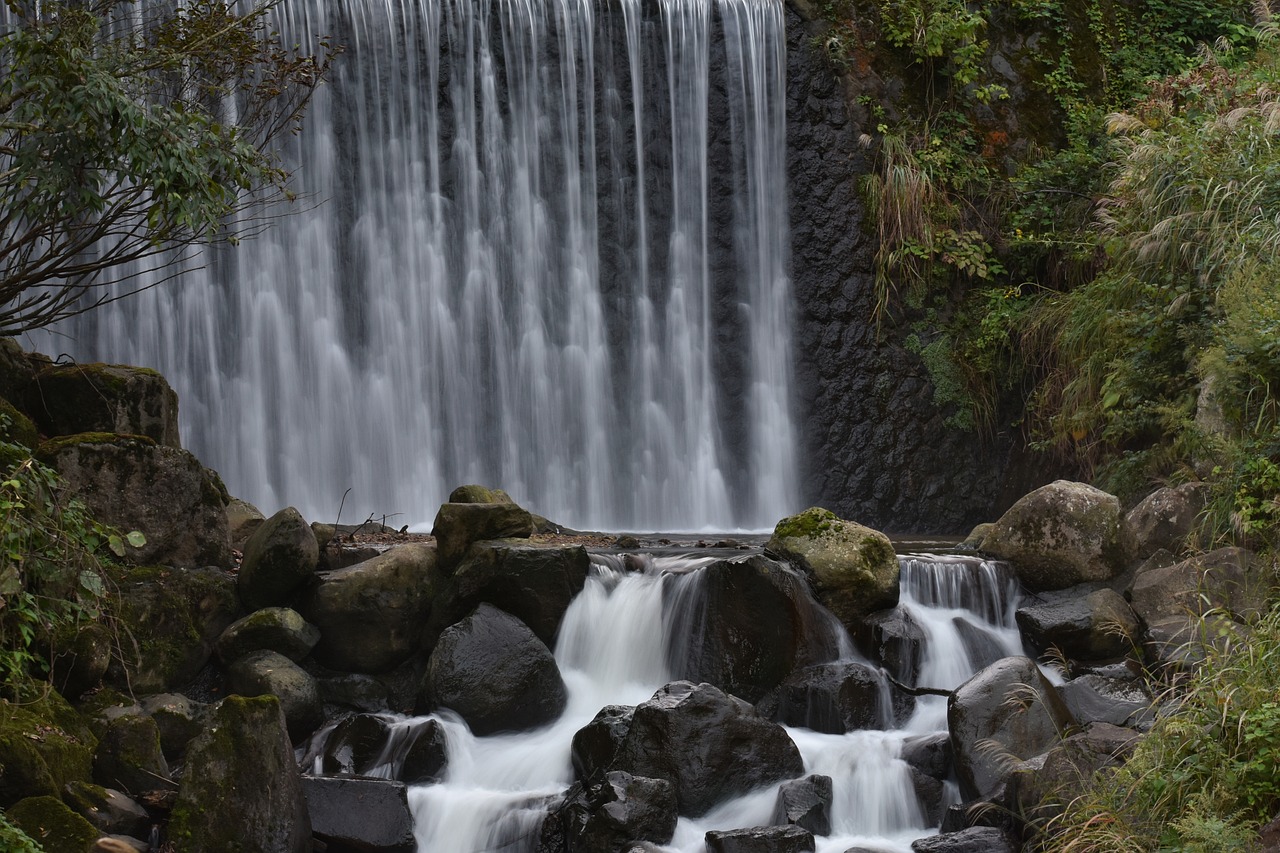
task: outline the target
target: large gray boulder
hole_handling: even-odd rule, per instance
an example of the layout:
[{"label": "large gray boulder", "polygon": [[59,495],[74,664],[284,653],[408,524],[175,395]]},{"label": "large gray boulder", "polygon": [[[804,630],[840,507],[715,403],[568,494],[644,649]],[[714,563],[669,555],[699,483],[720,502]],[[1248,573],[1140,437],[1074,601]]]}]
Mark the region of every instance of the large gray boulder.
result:
[{"label": "large gray boulder", "polygon": [[213,710],[209,728],[191,743],[177,801],[173,809],[168,835],[176,853],[223,853],[233,850],[243,853],[308,853],[311,848],[311,822],[279,702],[272,696],[253,697],[228,696]]},{"label": "large gray boulder", "polygon": [[664,686],[652,698],[636,707],[627,732],[614,757],[614,767],[634,775],[669,780],[675,785],[681,815],[700,816],[725,799],[804,773],[800,752],[782,727],[761,717],[749,704],[710,685],[678,681]]},{"label": "large gray boulder", "polygon": [[172,788],[168,765],[162,751],[158,727],[152,717],[139,715],[126,715],[113,720],[108,724],[99,741],[94,759],[94,780],[101,785],[135,795],[158,789]]},{"label": "large gray boulder", "polygon": [[1242,621],[1250,621],[1266,610],[1265,582],[1257,574],[1253,555],[1244,549],[1227,547],[1196,556],[1168,566],[1139,570],[1129,591],[1133,610],[1149,626],[1174,617],[1202,615],[1212,610],[1220,610]]},{"label": "large gray boulder", "polygon": [[367,778],[338,778],[302,776],[302,788],[315,836],[338,850],[368,851],[372,853],[412,853],[416,848],[413,832],[413,817],[408,802],[406,784],[394,780]]},{"label": "large gray boulder", "polygon": [[1095,661],[1121,657],[1134,651],[1140,644],[1141,625],[1133,611],[1122,595],[1109,588],[1093,589],[1087,587],[1042,595],[1036,603],[1019,608],[1016,614],[1017,624],[1034,646],[1041,651],[1054,647],[1069,658],[1084,661]]},{"label": "large gray boulder", "polygon": [[828,835],[831,831],[830,815],[833,797],[833,783],[831,777],[822,775],[811,775],[802,779],[785,782],[780,786],[772,822],[777,825],[796,825],[816,835]]},{"label": "large gray boulder", "polygon": [[590,564],[586,550],[580,546],[562,547],[499,543],[493,542],[474,546],[433,600],[426,634],[427,646],[431,645],[442,630],[468,615],[481,603],[488,603],[519,618],[549,647],[553,647],[560,624],[570,603],[584,587]]},{"label": "large gray boulder", "polygon": [[410,543],[397,546],[373,558],[342,569],[318,573],[318,582],[299,602],[300,613],[320,630],[321,637],[313,652],[316,659],[331,669],[378,673],[390,671],[421,650],[422,626],[428,615],[439,582],[435,549],[426,544]]},{"label": "large gray boulder", "polygon": [[320,631],[308,622],[297,612],[288,608],[271,607],[256,611],[236,621],[223,632],[216,644],[217,654],[223,663],[231,663],[249,653],[262,650],[270,650],[281,654],[297,663],[307,656],[320,638]]},{"label": "large gray boulder", "polygon": [[797,667],[836,657],[835,640],[818,613],[803,577],[776,561],[759,555],[743,560],[725,560],[706,567],[698,574],[696,595],[690,596],[680,617],[688,623],[681,646],[671,652],[675,677],[697,683],[705,681],[754,703],[779,684]]},{"label": "large gray boulder", "polygon": [[1198,482],[1190,482],[1174,487],[1163,487],[1150,494],[1126,514],[1124,522],[1125,533],[1134,558],[1143,561],[1161,549],[1177,554],[1184,553],[1188,545],[1195,541],[1200,525],[1200,517],[1208,501],[1208,485]]},{"label": "large gray boulder", "polygon": [[610,705],[601,709],[592,720],[575,734],[571,746],[571,761],[577,780],[585,780],[613,766],[615,758],[630,728],[635,712],[634,706]]},{"label": "large gray boulder", "polygon": [[628,849],[630,842],[645,841],[663,844],[671,840],[678,820],[677,804],[674,787],[668,780],[636,777],[622,771],[613,771],[573,785],[566,794],[564,800],[548,815],[541,828],[538,849],[541,853],[574,853],[578,851],[597,851],[604,853]]},{"label": "large gray boulder", "polygon": [[981,544],[981,550],[989,555],[1011,562],[1018,577],[1027,588],[1034,591],[1057,590],[1089,582],[1110,580],[1126,568],[1126,559],[1120,505],[1117,498],[1086,484],[1060,480],[1038,489],[1018,500],[994,525]]},{"label": "large gray boulder", "polygon": [[311,528],[295,508],[287,507],[276,513],[260,525],[246,542],[238,577],[239,594],[247,609],[252,610],[283,604],[298,588],[314,574],[319,560],[319,549]]},{"label": "large gray boulder", "polygon": [[140,530],[146,541],[141,547],[125,546],[129,560],[137,564],[158,564],[181,567],[214,566],[227,569],[232,563],[224,495],[216,476],[203,467],[195,456],[184,450],[154,443],[150,438],[99,433],[86,433],[52,439],[41,444],[36,455],[60,473],[65,491],[83,501],[95,519],[124,531]]},{"label": "large gray boulder", "polygon": [[509,500],[505,502],[485,503],[444,503],[439,509],[433,525],[432,535],[436,537],[441,568],[447,572],[452,570],[465,555],[472,544],[479,541],[509,538],[528,538],[534,533],[534,522],[529,512]]},{"label": "large gray boulder", "polygon": [[27,387],[24,397],[27,409],[47,436],[61,436],[95,432],[145,436],[162,445],[180,449],[177,395],[162,375],[151,369],[131,366],[91,363],[52,365],[41,370]]},{"label": "large gray boulder", "polygon": [[865,664],[848,661],[806,667],[793,673],[758,704],[758,709],[763,716],[789,726],[806,728],[825,733],[840,734],[859,729],[892,728],[899,717],[906,718],[912,705],[911,699],[893,690],[889,702],[895,718],[885,719],[881,711],[881,690],[891,690],[878,671]]},{"label": "large gray boulder", "polygon": [[428,661],[418,708],[424,711],[448,707],[461,715],[475,734],[482,735],[502,731],[520,731],[546,725],[561,715],[567,701],[567,690],[551,652],[520,620],[489,604],[480,604],[475,613],[443,632]]},{"label": "large gray boulder", "polygon": [[118,584],[114,610],[119,626],[118,658],[108,668],[107,680],[111,685],[145,694],[185,688],[210,659],[217,638],[241,613],[233,576],[216,569],[173,569],[162,567],[139,567],[127,570]]},{"label": "large gray boulder", "polygon": [[765,548],[766,552],[791,562],[811,576],[820,601],[842,621],[850,625],[869,613],[896,605],[898,596],[899,567],[892,543],[883,533],[840,518],[828,510],[816,507],[779,521]]},{"label": "large gray boulder", "polygon": [[1007,657],[977,673],[953,692],[948,701],[948,722],[953,744],[956,772],[964,799],[989,799],[997,795],[1017,764],[1048,751],[1063,738],[1074,721],[1055,689],[1042,675],[1034,662],[1024,657]]},{"label": "large gray boulder", "polygon": [[235,661],[227,670],[227,685],[231,693],[249,697],[271,694],[278,699],[285,718],[290,735],[297,741],[318,727],[323,720],[323,711],[315,678],[292,661],[276,652],[263,650],[251,653]]}]

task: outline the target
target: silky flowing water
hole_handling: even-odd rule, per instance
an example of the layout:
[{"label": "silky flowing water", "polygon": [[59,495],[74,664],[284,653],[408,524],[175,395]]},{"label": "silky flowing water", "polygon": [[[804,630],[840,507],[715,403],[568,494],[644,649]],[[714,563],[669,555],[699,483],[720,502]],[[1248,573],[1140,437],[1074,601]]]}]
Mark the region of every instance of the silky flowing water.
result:
[{"label": "silky flowing water", "polygon": [[[448,765],[442,782],[409,790],[420,853],[532,852],[545,811],[574,780],[569,758],[572,736],[606,705],[637,705],[672,679],[685,638],[678,635],[688,607],[697,607],[700,570],[723,556],[647,557],[644,571],[624,571],[621,557],[596,554],[585,588],[569,607],[559,632],[555,656],[569,690],[568,707],[555,723],[536,731],[476,738],[459,717],[446,711],[435,716],[446,730]],[[841,853],[852,846],[906,853],[912,840],[935,833],[917,799],[909,767],[900,757],[904,739],[946,731],[945,697],[919,697],[914,714],[900,729],[827,734],[800,728],[786,729],[803,756],[806,774],[824,774],[833,778],[832,834],[817,839],[818,853]],[[981,647],[997,657],[1023,653],[1013,617],[1018,597],[1017,585],[999,565],[969,557],[902,557],[901,605],[925,634],[919,685],[952,690],[975,672],[974,642],[958,639],[956,620],[965,622]],[[703,853],[705,832],[770,824],[777,796],[777,785],[722,803],[700,818],[680,818],[674,839],[663,850]],[[833,645],[842,659],[865,662],[842,635]],[[816,607],[817,630],[842,630],[826,611]],[[957,798],[955,785],[947,785],[948,797]]]}]

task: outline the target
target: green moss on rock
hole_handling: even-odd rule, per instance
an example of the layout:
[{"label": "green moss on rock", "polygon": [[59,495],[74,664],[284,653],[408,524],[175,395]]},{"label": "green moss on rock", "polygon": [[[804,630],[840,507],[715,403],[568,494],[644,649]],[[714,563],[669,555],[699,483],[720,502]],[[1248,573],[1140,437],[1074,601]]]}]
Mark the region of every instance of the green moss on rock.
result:
[{"label": "green moss on rock", "polygon": [[11,822],[44,848],[47,853],[85,853],[101,834],[83,817],[75,812],[54,796],[38,796],[22,800],[6,812]]},{"label": "green moss on rock", "polygon": [[98,743],[85,723],[61,698],[20,704],[0,699],[0,805],[7,805],[25,797],[42,795],[57,796],[69,781],[90,779],[93,751]]},{"label": "green moss on rock", "polygon": [[107,432],[84,432],[74,434],[54,437],[40,443],[36,451],[36,457],[46,463],[52,461],[61,450],[80,445],[106,444],[122,446],[140,445],[145,446],[155,446],[156,442],[148,436]]},{"label": "green moss on rock", "polygon": [[2,426],[4,422],[0,419],[0,439],[22,445],[29,448],[34,447],[39,443],[39,434],[34,422],[17,408],[7,399],[0,397],[0,415],[9,422],[7,427]]}]

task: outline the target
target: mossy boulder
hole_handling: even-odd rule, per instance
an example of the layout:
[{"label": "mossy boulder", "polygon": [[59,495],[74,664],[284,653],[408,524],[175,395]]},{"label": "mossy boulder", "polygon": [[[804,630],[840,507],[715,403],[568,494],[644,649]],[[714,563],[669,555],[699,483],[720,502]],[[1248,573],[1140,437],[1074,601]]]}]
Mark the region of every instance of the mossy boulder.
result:
[{"label": "mossy boulder", "polygon": [[212,711],[209,727],[190,744],[187,764],[169,826],[169,839],[176,853],[305,853],[310,850],[311,824],[301,786],[300,775],[286,731],[284,717],[278,700],[272,696],[253,697],[229,696]]},{"label": "mossy boulder", "polygon": [[52,680],[61,693],[74,699],[100,683],[109,666],[115,646],[115,638],[107,627],[97,622],[67,628],[56,635],[51,653],[52,665]]},{"label": "mossy boulder", "polygon": [[54,796],[43,795],[24,799],[6,810],[6,815],[11,822],[42,847],[45,853],[85,853],[98,838],[100,833],[91,823]]},{"label": "mossy boulder", "polygon": [[320,630],[320,639],[313,651],[315,658],[326,666],[337,670],[381,673],[393,669],[422,648],[422,624],[426,621],[439,581],[435,548],[427,544],[412,543],[397,546],[373,558],[349,567],[317,574],[318,583],[309,590],[299,605],[300,613]]},{"label": "mossy boulder", "polygon": [[317,683],[314,677],[287,658],[275,652],[263,650],[248,654],[228,666],[227,683],[229,692],[250,697],[270,694],[278,698],[289,733],[296,741],[315,730],[323,720],[323,712]]},{"label": "mossy boulder", "polygon": [[261,524],[246,542],[238,579],[239,594],[247,609],[254,610],[284,603],[292,593],[314,574],[319,560],[319,548],[311,528],[295,508],[287,506]]},{"label": "mossy boulder", "polygon": [[1205,483],[1192,482],[1173,487],[1163,487],[1150,494],[1125,515],[1124,530],[1134,559],[1145,560],[1162,549],[1176,555],[1183,553],[1200,538],[1201,515],[1209,499],[1209,488]]},{"label": "mossy boulder", "polygon": [[216,651],[223,663],[228,664],[254,651],[269,650],[283,655],[293,661],[300,661],[308,655],[320,639],[320,630],[305,620],[297,611],[288,608],[272,607],[256,611],[236,621],[225,630],[217,642]]},{"label": "mossy boulder", "polygon": [[996,523],[979,546],[984,553],[1010,562],[1022,584],[1032,591],[1059,590],[1085,583],[1110,580],[1126,569],[1127,557],[1122,530],[1123,522],[1118,498],[1088,485],[1060,480],[1035,490],[1017,501]]},{"label": "mossy boulder", "polygon": [[190,682],[211,657],[216,640],[241,613],[233,576],[216,569],[175,569],[164,567],[139,567],[124,571],[119,581],[114,611],[120,626],[119,656],[106,673],[108,682],[143,694],[182,688]]},{"label": "mossy boulder", "polygon": [[485,540],[509,538],[529,538],[534,531],[534,523],[530,513],[509,500],[503,502],[483,503],[442,503],[435,519],[432,534],[436,537],[440,566],[446,571],[451,571],[465,555],[473,543]]},{"label": "mossy boulder", "polygon": [[872,612],[895,606],[898,598],[899,567],[892,543],[883,533],[850,521],[842,520],[829,510],[815,507],[779,521],[766,546],[767,552],[792,563],[811,577],[819,600],[844,623],[851,624]]},{"label": "mossy boulder", "polygon": [[16,704],[0,698],[0,807],[4,807],[24,797],[36,795],[58,796],[66,784],[75,780],[87,781],[91,775],[93,753],[98,742],[80,716],[59,696],[51,691],[35,700],[25,700]]},{"label": "mossy boulder", "polygon": [[161,746],[165,756],[170,762],[179,761],[185,754],[188,745],[203,729],[209,706],[178,693],[166,693],[148,697],[142,702],[141,710],[155,721],[159,734]]},{"label": "mossy boulder", "polygon": [[159,730],[154,719],[143,714],[118,717],[108,725],[98,745],[94,760],[94,780],[105,787],[117,789],[136,796],[144,792],[172,787],[168,764],[162,752]]},{"label": "mossy boulder", "polygon": [[63,792],[63,799],[70,807],[96,827],[101,833],[129,835],[140,838],[147,836],[151,820],[149,814],[138,803],[119,791],[90,783],[76,781],[69,784]]},{"label": "mossy boulder", "polygon": [[56,438],[41,444],[36,456],[59,472],[67,491],[83,500],[94,517],[123,531],[140,530],[147,540],[141,548],[128,547],[128,558],[135,563],[189,567],[212,566],[230,568],[232,561],[223,496],[216,481],[193,454],[177,448],[158,445],[147,437],[92,433]]},{"label": "mossy boulder", "polygon": [[468,484],[456,488],[449,494],[448,503],[503,503],[514,504],[514,502],[503,489],[492,489],[478,484]]},{"label": "mossy boulder", "polygon": [[232,547],[238,550],[242,550],[250,537],[266,519],[263,513],[255,506],[239,498],[232,497],[226,507],[230,540]]},{"label": "mossy boulder", "polygon": [[41,370],[26,390],[24,403],[43,431],[52,436],[92,432],[105,432],[144,435],[165,446],[180,448],[177,395],[162,375],[151,369],[120,365],[92,364],[52,365]]},{"label": "mossy boulder", "polygon": [[48,366],[50,362],[47,356],[37,353],[24,351],[16,339],[10,336],[0,337],[0,395],[16,403],[22,401],[24,392],[31,384],[40,370]]},{"label": "mossy boulder", "polygon": [[33,448],[39,443],[39,434],[34,422],[5,398],[0,395],[0,440],[6,441]]}]

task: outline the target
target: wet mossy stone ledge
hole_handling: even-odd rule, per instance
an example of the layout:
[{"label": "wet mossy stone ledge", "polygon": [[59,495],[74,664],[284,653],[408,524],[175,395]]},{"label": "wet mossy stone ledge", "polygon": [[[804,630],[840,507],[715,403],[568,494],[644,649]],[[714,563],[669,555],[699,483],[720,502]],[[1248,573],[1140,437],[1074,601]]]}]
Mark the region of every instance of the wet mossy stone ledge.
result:
[{"label": "wet mossy stone ledge", "polygon": [[105,432],[144,435],[164,446],[181,448],[178,421],[178,397],[164,377],[154,369],[97,363],[49,365],[38,372],[25,390],[23,403],[42,431],[49,436],[71,435],[88,432]]},{"label": "wet mossy stone ledge", "polygon": [[812,580],[819,600],[845,624],[852,624],[874,611],[894,607],[898,601],[899,567],[893,545],[885,534],[852,521],[843,520],[827,509],[814,507],[780,520],[765,547],[766,553],[787,561],[806,573]]}]

